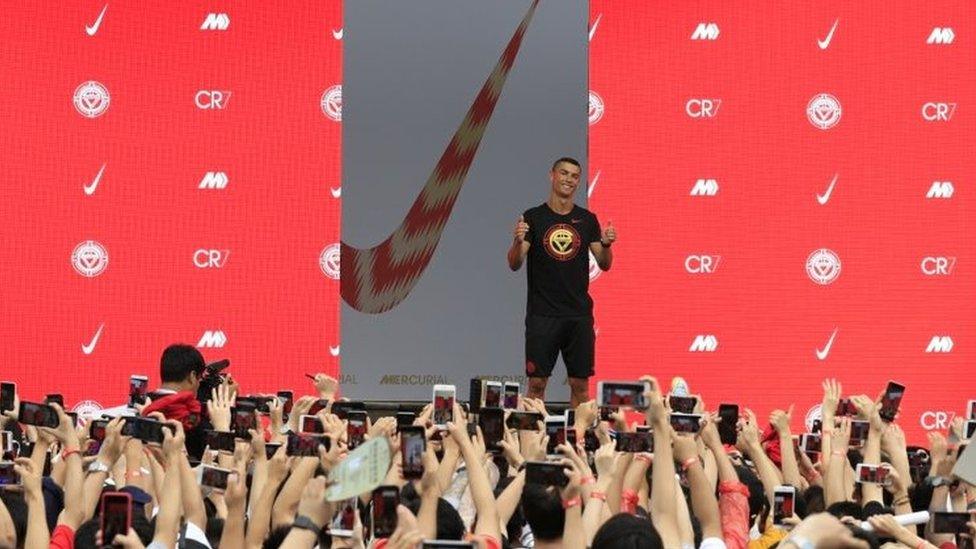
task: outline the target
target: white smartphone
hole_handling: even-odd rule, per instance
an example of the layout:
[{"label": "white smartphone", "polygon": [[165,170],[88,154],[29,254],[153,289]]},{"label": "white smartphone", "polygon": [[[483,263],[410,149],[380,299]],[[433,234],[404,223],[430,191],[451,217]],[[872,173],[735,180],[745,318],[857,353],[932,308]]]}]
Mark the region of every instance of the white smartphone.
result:
[{"label": "white smartphone", "polygon": [[800,437],[800,449],[805,452],[821,452],[822,444],[822,435],[819,433],[803,433]]},{"label": "white smartphone", "polygon": [[557,449],[558,445],[566,443],[566,437],[567,426],[565,414],[558,416],[551,416],[545,419],[545,433],[548,438],[546,453],[547,458],[552,459],[562,458],[563,456]]},{"label": "white smartphone", "polygon": [[334,537],[349,538],[353,536],[357,514],[359,497],[355,497],[343,501],[339,510],[336,514],[329,528],[329,534]]},{"label": "white smartphone", "polygon": [[617,408],[622,407],[627,407],[639,410],[645,409],[649,406],[644,397],[644,392],[649,389],[648,384],[642,381],[600,381],[597,385],[597,402],[598,406],[604,407],[608,406]]},{"label": "white smartphone", "polygon": [[128,407],[134,407],[137,405],[142,405],[146,403],[146,397],[148,390],[148,377],[144,375],[130,375],[129,392],[129,396]]},{"label": "white smartphone", "polygon": [[520,390],[520,385],[516,382],[504,382],[503,407],[509,410],[516,410],[518,406]]},{"label": "white smartphone", "polygon": [[433,412],[432,419],[435,426],[442,429],[446,428],[448,422],[454,422],[453,411],[456,395],[456,387],[453,385],[444,385],[438,384],[433,386],[433,394],[432,398],[433,406]]},{"label": "white smartphone", "polygon": [[795,499],[796,495],[794,486],[779,485],[774,488],[773,513],[773,521],[774,525],[782,525],[785,518],[792,517],[795,511]]},{"label": "white smartphone", "polygon": [[198,483],[202,486],[209,487],[217,491],[225,491],[227,487],[229,475],[232,470],[208,465],[200,465],[197,474]]},{"label": "white smartphone", "polygon": [[876,465],[861,463],[857,465],[855,473],[855,480],[859,483],[870,483],[882,485],[888,485],[890,481],[887,468]]},{"label": "white smartphone", "polygon": [[484,407],[496,408],[502,406],[502,393],[503,387],[501,382],[497,381],[487,381],[485,385],[484,403]]}]

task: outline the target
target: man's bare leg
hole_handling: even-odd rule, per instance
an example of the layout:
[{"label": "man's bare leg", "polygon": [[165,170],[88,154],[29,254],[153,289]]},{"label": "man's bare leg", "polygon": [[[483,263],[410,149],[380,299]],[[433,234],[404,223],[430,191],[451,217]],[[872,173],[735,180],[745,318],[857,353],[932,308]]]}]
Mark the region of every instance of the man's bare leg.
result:
[{"label": "man's bare leg", "polygon": [[530,377],[528,379],[528,386],[527,397],[543,400],[545,399],[545,392],[548,380],[548,377]]},{"label": "man's bare leg", "polygon": [[574,409],[583,403],[589,401],[588,386],[588,378],[579,378],[569,377],[568,381],[571,391],[571,396],[570,405]]}]

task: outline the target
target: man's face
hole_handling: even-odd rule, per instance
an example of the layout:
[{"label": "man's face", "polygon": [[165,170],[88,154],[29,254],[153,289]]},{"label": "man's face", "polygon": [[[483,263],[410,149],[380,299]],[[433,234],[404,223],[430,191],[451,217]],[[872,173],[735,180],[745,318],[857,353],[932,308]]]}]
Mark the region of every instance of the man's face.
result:
[{"label": "man's face", "polygon": [[552,185],[552,192],[562,198],[571,198],[579,185],[581,172],[580,168],[568,162],[560,162],[550,173],[550,177]]}]

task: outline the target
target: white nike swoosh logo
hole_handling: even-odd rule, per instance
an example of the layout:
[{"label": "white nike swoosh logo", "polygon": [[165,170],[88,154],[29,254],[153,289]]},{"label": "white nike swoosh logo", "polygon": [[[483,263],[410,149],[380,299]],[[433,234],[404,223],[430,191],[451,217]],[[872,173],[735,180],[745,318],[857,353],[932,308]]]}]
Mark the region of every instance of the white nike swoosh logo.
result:
[{"label": "white nike swoosh logo", "polygon": [[592,26],[590,27],[588,35],[588,41],[592,41],[594,35],[601,18],[602,18],[602,13],[599,13]]},{"label": "white nike swoosh logo", "polygon": [[102,332],[104,326],[103,322],[99,327],[96,333],[90,342],[86,345],[82,344],[82,350],[85,355],[89,355],[93,352]]},{"label": "white nike swoosh logo", "polygon": [[330,345],[329,349],[332,356],[339,356],[340,352],[340,346],[336,346],[334,347]]},{"label": "white nike swoosh logo", "polygon": [[823,195],[817,194],[816,197],[820,205],[825,205],[829,200],[833,190],[836,182],[838,178],[838,174],[835,174],[826,191]]},{"label": "white nike swoosh logo", "polygon": [[342,40],[343,36],[344,28],[341,28],[335,31],[334,28],[332,32],[334,39],[338,40]]},{"label": "white nike swoosh logo", "polygon": [[94,36],[97,32],[101,24],[104,15],[105,15],[108,5],[107,3],[103,8],[100,14],[92,26],[86,26],[86,33],[90,36]]},{"label": "white nike swoosh logo", "polygon": [[833,343],[839,329],[835,328],[827,343],[823,349],[817,349],[816,354],[817,358],[822,361],[826,359],[829,353]]},{"label": "white nike swoosh logo", "polygon": [[83,187],[86,195],[91,196],[95,191],[99,183],[106,165],[105,163],[101,168],[95,178],[90,185],[86,185]]},{"label": "white nike swoosh logo", "polygon": [[341,186],[337,188],[331,188],[330,190],[333,197],[333,198],[337,198],[337,199],[341,197]]},{"label": "white nike swoosh logo", "polygon": [[819,47],[823,50],[827,49],[831,41],[840,19],[836,19],[827,37],[823,40],[818,39],[818,43]]},{"label": "white nike swoosh logo", "polygon": [[598,170],[587,190],[587,198],[591,197],[600,176],[601,171]]}]

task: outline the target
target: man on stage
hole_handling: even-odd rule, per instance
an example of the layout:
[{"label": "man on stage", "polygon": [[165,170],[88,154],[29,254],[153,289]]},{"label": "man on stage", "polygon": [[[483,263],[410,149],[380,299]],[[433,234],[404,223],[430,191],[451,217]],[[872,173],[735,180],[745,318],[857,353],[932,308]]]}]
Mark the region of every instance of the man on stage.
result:
[{"label": "man on stage", "polygon": [[589,257],[587,251],[592,252],[601,270],[609,270],[612,262],[611,244],[617,239],[611,220],[602,232],[596,215],[573,203],[573,196],[580,183],[581,167],[577,160],[565,156],[554,163],[550,172],[551,190],[547,202],[525,211],[516,223],[513,243],[507,254],[509,267],[516,272],[527,258],[528,292],[525,339],[526,373],[529,381],[527,396],[542,399],[557,356],[561,351],[567,370],[573,408],[588,400],[588,378],[594,374],[595,338],[592,313],[593,303],[588,293],[589,273]]}]

